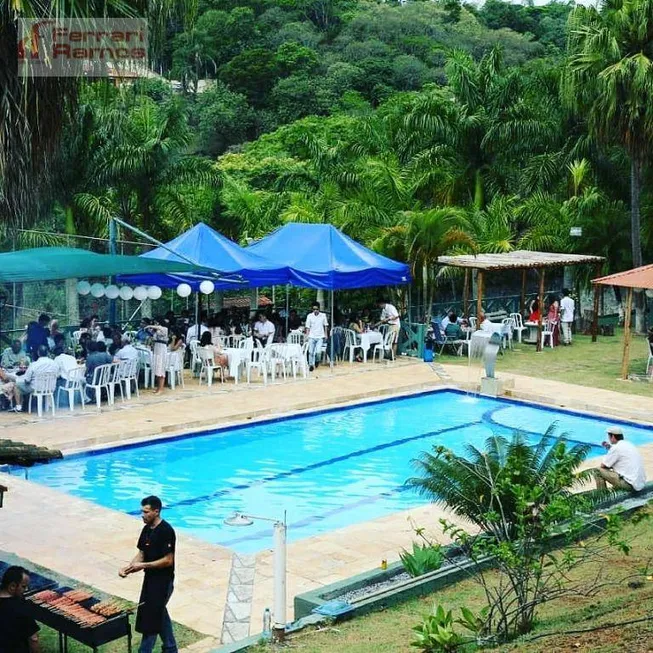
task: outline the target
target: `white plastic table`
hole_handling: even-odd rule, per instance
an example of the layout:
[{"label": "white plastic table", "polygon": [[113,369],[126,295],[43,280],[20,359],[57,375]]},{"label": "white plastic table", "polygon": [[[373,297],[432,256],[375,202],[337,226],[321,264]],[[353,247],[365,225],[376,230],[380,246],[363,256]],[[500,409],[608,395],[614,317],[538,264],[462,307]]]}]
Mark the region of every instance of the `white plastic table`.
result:
[{"label": "white plastic table", "polygon": [[362,350],[363,350],[364,362],[367,362],[368,351],[372,345],[381,344],[383,341],[383,333],[376,331],[368,331],[360,334],[360,342]]},{"label": "white plastic table", "polygon": [[224,348],[222,352],[227,356],[229,364],[229,376],[235,379],[235,383],[239,383],[239,372],[241,364],[251,353],[252,349],[242,348]]}]

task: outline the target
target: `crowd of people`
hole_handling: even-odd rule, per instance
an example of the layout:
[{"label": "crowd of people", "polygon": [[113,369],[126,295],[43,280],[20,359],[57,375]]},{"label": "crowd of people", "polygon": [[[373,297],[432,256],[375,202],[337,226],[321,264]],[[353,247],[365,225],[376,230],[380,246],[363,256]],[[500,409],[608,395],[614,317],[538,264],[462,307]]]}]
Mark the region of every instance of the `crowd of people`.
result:
[{"label": "crowd of people", "polygon": [[[534,299],[530,303],[527,311],[521,317],[524,323],[533,325],[541,323],[550,329],[553,347],[561,343],[569,346],[572,342],[572,328],[575,318],[575,304],[569,290],[564,288],[561,300],[555,295],[550,295],[546,301],[543,312],[538,299]],[[469,332],[475,327],[471,319],[460,316],[453,310],[447,313],[439,322],[441,335],[452,341],[464,340]],[[499,325],[491,320],[489,315],[482,312],[476,319],[476,329],[492,333],[499,332]],[[513,324],[514,329],[521,325]]]},{"label": "crowd of people", "polygon": [[[59,383],[64,383],[74,369],[84,365],[85,385],[92,385],[96,369],[110,363],[135,360],[139,357],[139,348],[148,348],[152,354],[151,365],[157,394],[164,388],[168,353],[178,351],[185,357],[186,344],[193,340],[199,341],[199,346],[212,348],[213,358],[218,366],[226,367],[229,363],[221,345],[223,335],[248,335],[265,346],[274,342],[285,342],[290,333],[302,333],[308,339],[308,362],[310,371],[319,365],[323,344],[329,336],[329,319],[316,302],[303,318],[294,307],[287,312],[270,309],[253,313],[245,309],[230,309],[213,313],[202,312],[197,323],[186,308],[177,316],[171,311],[158,318],[142,318],[136,330],[101,322],[97,314],[84,318],[77,329],[63,333],[57,320],[44,313],[28,325],[22,337],[15,339],[2,353],[0,361],[0,408],[21,412],[33,389],[34,378],[41,373],[55,374]],[[381,316],[372,319],[373,309],[366,309],[360,313],[333,311],[336,325],[351,329],[358,337],[369,328],[384,325],[395,335],[394,344],[395,349],[400,325],[399,312],[387,299],[379,299],[376,304]],[[93,391],[87,387],[84,400],[93,401]]]}]

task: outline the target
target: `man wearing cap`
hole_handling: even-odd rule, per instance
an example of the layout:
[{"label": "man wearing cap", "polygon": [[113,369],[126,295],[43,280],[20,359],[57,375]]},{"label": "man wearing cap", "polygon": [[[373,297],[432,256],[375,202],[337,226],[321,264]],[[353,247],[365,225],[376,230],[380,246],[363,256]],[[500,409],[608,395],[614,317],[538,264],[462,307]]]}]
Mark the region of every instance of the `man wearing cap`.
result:
[{"label": "man wearing cap", "polygon": [[599,469],[595,470],[596,484],[598,489],[606,489],[608,483],[615,489],[624,489],[632,492],[641,490],[646,482],[646,478],[642,456],[636,447],[631,443],[624,440],[623,430],[618,427],[611,427],[606,430],[610,441],[601,443],[608,451]]}]

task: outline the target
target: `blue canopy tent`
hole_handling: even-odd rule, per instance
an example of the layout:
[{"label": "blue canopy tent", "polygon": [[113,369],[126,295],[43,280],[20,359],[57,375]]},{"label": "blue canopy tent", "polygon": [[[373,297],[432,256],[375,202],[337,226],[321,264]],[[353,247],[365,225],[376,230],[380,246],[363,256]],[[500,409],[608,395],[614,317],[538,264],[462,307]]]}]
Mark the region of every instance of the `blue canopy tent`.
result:
[{"label": "blue canopy tent", "polygon": [[[335,290],[406,284],[411,281],[409,266],[376,253],[353,240],[330,224],[289,223],[245,249],[272,261],[289,266],[289,285],[327,290],[331,291],[331,325],[333,328],[333,294]],[[333,339],[331,339],[331,366],[333,366]]]},{"label": "blue canopy tent", "polygon": [[347,236],[333,226],[327,224],[289,223],[273,232],[268,236],[246,248],[247,251],[287,266],[289,270],[289,281],[291,285],[334,291],[338,290],[390,285],[399,285],[411,282],[409,266],[383,256],[365,247]]},{"label": "blue canopy tent", "polygon": [[166,274],[124,275],[119,278],[120,282],[156,285],[167,288],[175,287],[181,283],[188,283],[196,292],[202,281],[208,278],[213,281],[216,289],[223,290],[241,287],[255,287],[286,284],[289,280],[289,272],[286,263],[276,263],[265,258],[240,246],[203,223],[199,223],[171,241],[142,255],[142,257],[169,261],[191,262],[202,268],[219,272],[222,278],[216,279],[198,274]]}]

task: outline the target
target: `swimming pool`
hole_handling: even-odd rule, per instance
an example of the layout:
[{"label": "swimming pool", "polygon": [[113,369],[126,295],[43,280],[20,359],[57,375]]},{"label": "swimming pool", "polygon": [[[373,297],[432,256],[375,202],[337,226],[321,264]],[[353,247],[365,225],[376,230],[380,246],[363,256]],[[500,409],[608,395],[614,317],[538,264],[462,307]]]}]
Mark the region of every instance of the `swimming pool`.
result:
[{"label": "swimming pool", "polygon": [[[175,438],[148,444],[125,446],[69,456],[63,460],[29,469],[29,479],[122,512],[139,515],[139,499],[150,494],[158,494],[164,500],[166,519],[182,532],[244,552],[255,552],[271,545],[271,529],[256,525],[246,529],[224,526],[223,519],[234,511],[279,518],[287,510],[289,539],[297,540],[424,504],[424,499],[402,485],[413,472],[410,461],[431,446],[443,444],[460,453],[467,442],[480,447],[491,433],[510,434],[513,429],[522,429],[535,438],[554,421],[574,439],[592,444],[605,440],[605,429],[613,422],[513,401],[471,397],[454,390],[443,390],[396,398]],[[636,444],[653,443],[653,429],[626,425],[627,438]],[[594,454],[604,451],[597,445]]]}]

